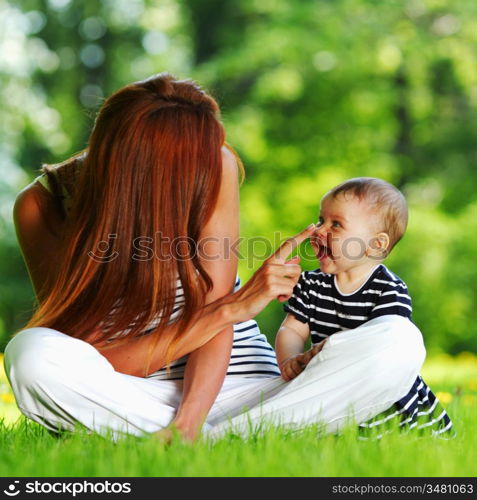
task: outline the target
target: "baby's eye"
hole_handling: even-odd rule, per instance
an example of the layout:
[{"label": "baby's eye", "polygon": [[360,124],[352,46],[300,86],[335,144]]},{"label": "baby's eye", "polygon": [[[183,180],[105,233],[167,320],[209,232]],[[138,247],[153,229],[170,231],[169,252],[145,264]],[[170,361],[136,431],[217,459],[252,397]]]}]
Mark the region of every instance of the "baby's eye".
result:
[{"label": "baby's eye", "polygon": [[336,221],[333,221],[332,223],[332,227],[337,228],[341,227],[341,226],[340,222]]},{"label": "baby's eye", "polygon": [[322,225],[324,221],[323,221],[322,217],[320,217],[317,222],[316,225],[316,226],[320,226]]}]

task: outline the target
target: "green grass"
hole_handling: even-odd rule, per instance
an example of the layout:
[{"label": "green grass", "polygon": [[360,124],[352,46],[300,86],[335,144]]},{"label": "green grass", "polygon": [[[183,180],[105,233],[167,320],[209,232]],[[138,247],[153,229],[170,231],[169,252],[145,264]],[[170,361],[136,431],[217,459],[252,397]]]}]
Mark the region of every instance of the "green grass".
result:
[{"label": "green grass", "polygon": [[119,477],[152,476],[164,477],[179,476],[240,476],[286,476],[345,476],[364,477],[369,476],[392,477],[421,476],[435,477],[450,476],[477,476],[477,455],[474,430],[477,419],[477,363],[474,355],[466,355],[459,358],[441,357],[425,364],[424,378],[439,395],[454,422],[457,437],[448,440],[436,437],[420,437],[393,432],[379,440],[359,441],[354,427],[346,430],[339,436],[326,436],[318,438],[316,428],[307,428],[299,435],[280,429],[269,430],[264,436],[242,440],[231,435],[215,443],[199,442],[193,445],[177,442],[166,447],[151,438],[140,439],[129,437],[116,443],[96,435],[91,435],[81,431],[58,438],[52,436],[40,426],[22,418],[13,422],[6,420],[0,424],[0,476],[55,476],[112,476]]},{"label": "green grass", "polygon": [[476,409],[453,403],[448,408],[456,422],[457,437],[450,440],[429,437],[421,438],[396,434],[391,434],[378,441],[358,441],[354,429],[349,429],[340,436],[327,436],[317,439],[315,429],[309,428],[297,437],[279,429],[270,431],[260,438],[243,440],[230,436],[212,444],[202,442],[191,445],[175,442],[167,448],[152,439],[127,438],[115,444],[104,438],[79,432],[69,437],[55,438],[38,425],[23,420],[13,428],[8,426],[0,428],[0,476],[184,476],[445,476],[475,476],[477,471],[477,456],[471,432],[477,416]]}]

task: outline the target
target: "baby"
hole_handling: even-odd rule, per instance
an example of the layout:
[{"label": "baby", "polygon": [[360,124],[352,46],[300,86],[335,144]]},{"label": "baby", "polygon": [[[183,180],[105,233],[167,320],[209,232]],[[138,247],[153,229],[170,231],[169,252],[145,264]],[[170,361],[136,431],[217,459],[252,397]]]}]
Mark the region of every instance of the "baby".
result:
[{"label": "baby", "polygon": [[[411,320],[411,301],[405,283],[382,263],[406,231],[408,217],[406,201],[399,190],[385,181],[374,178],[353,178],[330,190],[322,199],[319,219],[315,234],[310,238],[321,267],[315,271],[304,271],[284,309],[288,313],[278,332],[276,340],[276,354],[282,376],[286,381],[293,379],[303,371],[308,363],[322,348],[328,337],[340,331],[354,329],[379,316],[397,315]],[[430,432],[434,435],[446,434],[455,436],[452,423],[447,413],[419,374],[409,392],[388,409],[371,420],[359,424],[360,436],[365,437],[369,431],[383,433],[386,425],[398,420],[400,429],[414,429],[418,432]],[[304,353],[305,344],[310,335],[313,347]]]},{"label": "baby", "polygon": [[[284,310],[288,313],[277,334],[276,343],[276,353],[282,377],[288,381],[297,376],[315,354],[321,350],[326,338],[333,334],[344,330],[353,329],[374,318],[384,315],[398,315],[411,319],[411,300],[405,283],[382,263],[405,232],[408,219],[407,205],[404,197],[398,189],[385,181],[374,178],[363,177],[347,180],[330,191],[322,198],[317,228],[311,239],[312,246],[320,263],[320,269],[303,272]],[[310,334],[313,347],[304,353],[304,346]]]}]

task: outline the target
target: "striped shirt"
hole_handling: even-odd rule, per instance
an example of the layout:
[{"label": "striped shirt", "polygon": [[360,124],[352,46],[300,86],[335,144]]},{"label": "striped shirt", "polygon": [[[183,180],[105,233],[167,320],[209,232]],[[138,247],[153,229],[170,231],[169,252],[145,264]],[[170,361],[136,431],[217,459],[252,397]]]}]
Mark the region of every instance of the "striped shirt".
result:
[{"label": "striped shirt", "polygon": [[[275,354],[274,350],[268,342],[266,337],[261,333],[257,323],[253,320],[249,320],[233,325],[233,345],[229,365],[227,371],[227,376],[238,376],[260,378],[276,376],[280,376]],[[169,369],[169,373],[163,368],[149,375],[148,378],[161,379],[183,379],[187,359],[187,355],[171,363]],[[174,310],[178,312],[182,307],[184,301],[183,296],[182,287],[179,280],[177,287],[176,300]],[[234,292],[238,290],[241,285],[240,279],[237,275]],[[146,333],[149,331],[149,327],[143,332]]]},{"label": "striped shirt", "polygon": [[371,273],[369,277],[359,289],[349,294],[341,293],[337,285],[335,276],[325,273],[318,269],[313,271],[304,271],[294,289],[292,296],[284,306],[285,311],[292,314],[298,320],[309,325],[312,343],[316,343],[336,332],[356,328],[365,322],[382,315],[396,314],[411,319],[412,307],[407,287],[403,281],[393,273],[385,265],[380,264]]}]

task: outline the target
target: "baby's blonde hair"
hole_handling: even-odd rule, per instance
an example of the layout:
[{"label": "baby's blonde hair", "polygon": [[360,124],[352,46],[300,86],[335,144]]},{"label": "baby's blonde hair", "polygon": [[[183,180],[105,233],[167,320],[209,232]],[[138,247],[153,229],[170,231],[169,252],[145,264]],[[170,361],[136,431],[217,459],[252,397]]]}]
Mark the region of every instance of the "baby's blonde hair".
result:
[{"label": "baby's blonde hair", "polygon": [[389,253],[402,237],[404,235],[408,221],[408,210],[405,198],[401,192],[393,185],[381,179],[369,177],[358,177],[347,180],[335,187],[326,194],[335,198],[341,194],[350,193],[361,201],[365,201],[369,204],[371,209],[375,210],[378,217],[383,226],[381,230],[388,234],[390,241],[389,247],[386,252]]}]

